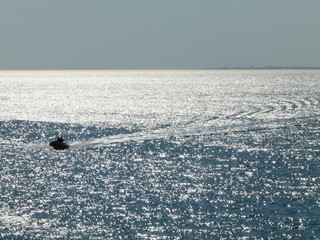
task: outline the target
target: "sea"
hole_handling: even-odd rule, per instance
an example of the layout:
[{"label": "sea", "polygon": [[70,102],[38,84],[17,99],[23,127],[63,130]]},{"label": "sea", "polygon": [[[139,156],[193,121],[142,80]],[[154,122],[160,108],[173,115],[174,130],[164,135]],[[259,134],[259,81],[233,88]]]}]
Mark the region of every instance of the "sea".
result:
[{"label": "sea", "polygon": [[[320,239],[320,70],[112,70],[108,71],[0,71],[0,239],[231,239]],[[48,144],[59,136],[63,137],[70,146],[68,150],[54,150]]]}]

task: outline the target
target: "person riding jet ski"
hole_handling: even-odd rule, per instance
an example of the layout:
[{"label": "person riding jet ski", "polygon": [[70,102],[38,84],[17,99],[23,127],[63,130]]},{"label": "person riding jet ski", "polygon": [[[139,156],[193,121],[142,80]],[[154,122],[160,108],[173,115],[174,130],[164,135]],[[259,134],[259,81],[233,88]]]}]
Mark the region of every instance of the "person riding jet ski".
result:
[{"label": "person riding jet ski", "polygon": [[48,145],[52,146],[55,150],[64,150],[69,148],[69,145],[65,143],[64,144],[64,139],[62,137],[58,137],[57,140],[53,141]]}]

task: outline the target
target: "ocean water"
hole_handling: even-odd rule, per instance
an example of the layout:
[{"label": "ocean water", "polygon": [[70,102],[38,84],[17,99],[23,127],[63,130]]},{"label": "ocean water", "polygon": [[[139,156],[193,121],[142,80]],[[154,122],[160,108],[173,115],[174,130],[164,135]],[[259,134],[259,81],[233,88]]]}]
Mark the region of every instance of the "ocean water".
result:
[{"label": "ocean water", "polygon": [[[320,120],[320,70],[289,70],[151,71],[0,71],[0,239],[320,239]],[[53,150],[48,144],[61,135],[72,147],[64,151]]]}]

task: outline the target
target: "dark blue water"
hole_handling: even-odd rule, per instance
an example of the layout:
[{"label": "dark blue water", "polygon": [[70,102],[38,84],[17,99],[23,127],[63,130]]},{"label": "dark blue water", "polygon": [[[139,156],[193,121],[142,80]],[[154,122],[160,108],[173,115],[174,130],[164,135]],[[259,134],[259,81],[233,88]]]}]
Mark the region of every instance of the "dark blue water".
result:
[{"label": "dark blue water", "polygon": [[[311,91],[307,85],[302,90],[309,89],[309,96],[306,90],[294,95],[288,94],[272,95],[269,84],[261,90],[250,93],[240,89],[248,99],[241,102],[243,95],[213,98],[224,105],[236,97],[239,104],[224,112],[199,113],[197,109],[178,109],[164,121],[162,115],[150,125],[144,125],[145,119],[152,110],[129,110],[138,112],[130,120],[136,123],[131,125],[129,120],[124,124],[105,121],[93,122],[66,122],[5,119],[0,122],[0,239],[7,239],[295,239],[318,239],[320,235],[320,163],[318,99],[317,88]],[[72,147],[65,151],[55,151],[47,144],[61,134]],[[209,97],[196,94],[199,106],[205,108],[207,103],[199,100]],[[168,108],[176,103],[162,103]],[[297,80],[294,87],[304,85]],[[261,98],[261,103],[252,100]],[[296,76],[286,72],[285,76]],[[138,122],[139,117],[143,123]]]}]

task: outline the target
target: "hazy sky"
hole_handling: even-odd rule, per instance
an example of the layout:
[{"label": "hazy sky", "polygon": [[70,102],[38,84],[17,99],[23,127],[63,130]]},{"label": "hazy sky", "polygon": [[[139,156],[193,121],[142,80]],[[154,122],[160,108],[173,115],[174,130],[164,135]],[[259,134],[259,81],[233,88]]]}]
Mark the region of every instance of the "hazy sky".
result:
[{"label": "hazy sky", "polygon": [[269,65],[300,66],[320,66],[320,0],[147,0],[10,0],[0,0],[0,69],[151,69],[208,68],[222,66],[265,66]]}]

